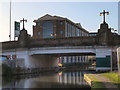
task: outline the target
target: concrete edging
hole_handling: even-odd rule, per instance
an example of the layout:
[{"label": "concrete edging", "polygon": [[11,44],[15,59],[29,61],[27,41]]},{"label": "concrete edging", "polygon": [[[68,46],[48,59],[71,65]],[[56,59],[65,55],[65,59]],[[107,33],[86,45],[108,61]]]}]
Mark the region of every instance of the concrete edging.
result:
[{"label": "concrete edging", "polygon": [[91,77],[89,77],[85,74],[84,73],[84,78],[86,81],[90,86],[91,87],[92,87],[92,83],[93,81],[89,78]]}]

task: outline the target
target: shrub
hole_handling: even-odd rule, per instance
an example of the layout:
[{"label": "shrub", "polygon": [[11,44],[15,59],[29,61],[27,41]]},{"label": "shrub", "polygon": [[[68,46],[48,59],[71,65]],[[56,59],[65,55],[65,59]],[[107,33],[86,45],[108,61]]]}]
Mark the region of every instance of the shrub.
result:
[{"label": "shrub", "polygon": [[10,76],[14,73],[14,69],[10,67],[6,64],[3,63],[2,66],[2,75]]}]

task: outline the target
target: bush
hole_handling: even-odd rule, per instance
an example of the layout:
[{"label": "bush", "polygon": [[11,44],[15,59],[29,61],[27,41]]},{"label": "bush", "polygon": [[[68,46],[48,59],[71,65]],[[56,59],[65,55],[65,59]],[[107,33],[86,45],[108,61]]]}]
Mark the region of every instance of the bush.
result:
[{"label": "bush", "polygon": [[2,75],[11,76],[14,72],[13,68],[9,67],[8,65],[3,63],[2,66]]}]

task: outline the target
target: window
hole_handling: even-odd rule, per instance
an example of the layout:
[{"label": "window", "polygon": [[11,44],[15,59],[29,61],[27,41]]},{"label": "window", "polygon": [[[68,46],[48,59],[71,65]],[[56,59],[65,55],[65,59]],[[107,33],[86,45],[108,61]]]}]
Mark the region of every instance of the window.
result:
[{"label": "window", "polygon": [[79,35],[82,36],[82,32],[79,28]]},{"label": "window", "polygon": [[83,36],[83,31],[81,31],[81,36]]},{"label": "window", "polygon": [[68,24],[68,38],[69,36],[70,31],[69,28],[69,22]]},{"label": "window", "polygon": [[63,21],[60,21],[60,25],[63,25]]},{"label": "window", "polygon": [[83,36],[85,36],[85,32],[83,32]]},{"label": "window", "polygon": [[76,31],[77,33],[77,28],[75,26],[75,36],[77,36]]},{"label": "window", "polygon": [[40,26],[40,22],[38,22],[38,26]]},{"label": "window", "polygon": [[88,33],[86,33],[86,36],[88,36]]},{"label": "window", "polygon": [[67,30],[67,23],[66,21],[65,28],[65,37],[69,36],[66,34],[68,33]]},{"label": "window", "polygon": [[78,27],[77,30],[77,36],[81,35],[80,34]]},{"label": "window", "polygon": [[43,24],[43,38],[52,38],[55,37],[50,35],[53,34],[53,23],[50,21],[45,21]]},{"label": "window", "polygon": [[38,36],[40,36],[40,32],[38,32]]},{"label": "window", "polygon": [[73,25],[72,36],[75,36],[75,27]]},{"label": "window", "polygon": [[70,28],[69,33],[71,38],[72,31],[71,28],[72,28],[71,24],[69,24],[69,30]]},{"label": "window", "polygon": [[60,33],[60,35],[63,35],[63,30],[61,30]]},{"label": "window", "polygon": [[73,35],[74,29],[73,31],[74,28],[72,24],[72,37]]}]

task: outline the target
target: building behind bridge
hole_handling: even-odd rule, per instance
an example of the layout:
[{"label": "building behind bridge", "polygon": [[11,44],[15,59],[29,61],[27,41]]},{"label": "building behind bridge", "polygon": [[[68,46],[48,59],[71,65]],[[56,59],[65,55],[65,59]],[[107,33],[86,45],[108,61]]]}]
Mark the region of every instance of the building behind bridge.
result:
[{"label": "building behind bridge", "polygon": [[75,23],[70,20],[69,19],[57,16],[52,16],[48,14],[44,15],[46,16],[41,17],[36,20],[33,21],[37,24],[34,26],[33,27],[33,38],[34,38],[38,39],[37,38],[41,39],[52,38],[59,38],[72,37],[87,36],[89,35],[89,32],[82,27],[80,23]]}]

